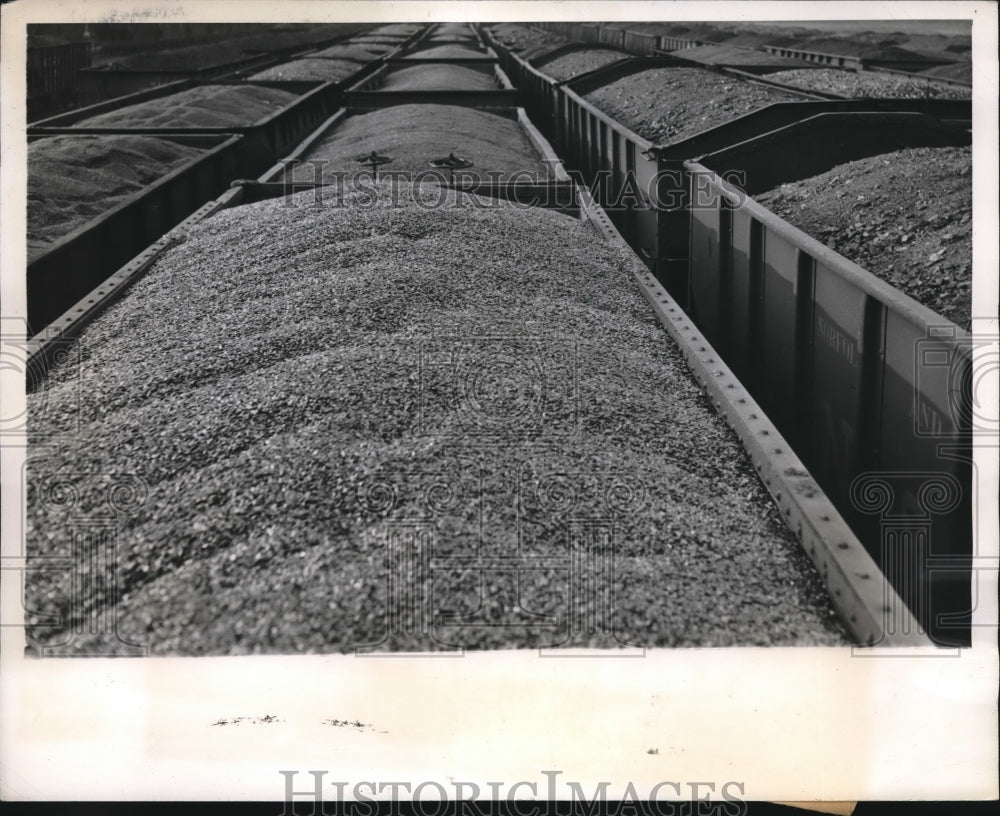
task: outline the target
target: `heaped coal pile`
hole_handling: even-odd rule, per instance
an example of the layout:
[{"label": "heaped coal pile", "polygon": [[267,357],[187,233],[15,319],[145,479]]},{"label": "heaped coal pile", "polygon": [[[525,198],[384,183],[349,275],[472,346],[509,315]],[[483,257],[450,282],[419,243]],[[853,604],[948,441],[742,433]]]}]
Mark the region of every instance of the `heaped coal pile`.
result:
[{"label": "heaped coal pile", "polygon": [[478,40],[473,33],[459,35],[455,34],[436,34],[427,38],[426,42],[437,42],[446,43],[451,42],[468,43],[474,47],[478,46]]},{"label": "heaped coal pile", "polygon": [[308,54],[308,59],[326,59],[351,60],[356,62],[365,63],[377,58],[383,52],[380,48],[348,44],[341,44]]},{"label": "heaped coal pile", "polygon": [[454,40],[463,40],[472,42],[476,42],[477,38],[475,33],[468,24],[463,23],[459,24],[447,24],[440,26],[433,31],[427,41]]},{"label": "heaped coal pile", "polygon": [[655,68],[631,75],[602,87],[586,95],[589,101],[643,137],[655,143],[666,143],[678,141],[769,104],[802,99],[793,94],[698,68]]},{"label": "heaped coal pile", "polygon": [[432,173],[430,161],[453,154],[475,163],[463,174],[486,179],[489,172],[500,173],[506,179],[521,173],[544,181],[551,173],[517,121],[495,114],[458,106],[421,104],[398,105],[364,114],[351,116],[308,152],[292,174],[295,181],[313,181],[317,168],[323,169],[325,179],[333,172],[356,173],[364,169],[359,160],[373,152],[393,160],[383,168],[383,172]]},{"label": "heaped coal pile", "polygon": [[754,198],[794,225],[959,326],[970,329],[971,305],[971,147],[909,149],[844,164],[811,179],[787,184]]},{"label": "heaped coal pile", "polygon": [[318,58],[307,58],[293,61],[269,68],[250,76],[249,81],[259,80],[284,81],[341,81],[358,72],[363,65],[356,61],[344,59]]},{"label": "heaped coal pile", "polygon": [[767,79],[798,86],[808,90],[817,90],[840,94],[851,97],[971,99],[971,89],[963,88],[895,74],[867,71],[856,72],[833,69],[799,69],[768,74]]},{"label": "heaped coal pile", "polygon": [[297,94],[264,86],[246,85],[206,85],[191,88],[165,97],[153,99],[81,120],[74,125],[80,127],[130,128],[181,127],[220,127],[250,125],[273,114],[297,98]]},{"label": "heaped coal pile", "polygon": [[498,90],[499,86],[492,75],[459,65],[441,64],[437,65],[423,65],[397,70],[389,74],[379,90],[392,91],[470,90],[479,91]]},{"label": "heaped coal pile", "polygon": [[393,50],[402,47],[408,38],[406,37],[372,36],[359,36],[351,39],[351,43],[355,45],[359,45],[367,49],[387,51]]},{"label": "heaped coal pile", "polygon": [[[116,553],[122,600],[88,595],[86,614],[74,618],[69,575],[32,569],[27,594],[32,638],[53,641],[65,633],[40,628],[36,615],[65,613],[82,634],[103,610],[114,616],[122,639],[145,642],[153,654],[339,652],[378,642],[395,649],[526,647],[566,642],[569,615],[596,614],[611,592],[615,620],[582,641],[591,645],[843,644],[845,640],[812,566],[781,521],[733,434],[710,405],[646,305],[632,278],[640,263],[578,220],[549,211],[441,195],[440,188],[398,186],[352,192],[341,206],[315,206],[311,193],[228,210],[191,229],[121,301],[83,332],[80,368],[62,367],[31,398],[31,440],[55,446],[29,465],[28,546],[32,558],[67,554],[73,513],[95,514],[112,497],[120,503]],[[387,631],[389,612],[414,608],[427,615],[426,628],[401,619]],[[112,635],[79,635],[73,647],[118,649]],[[125,499],[114,490],[130,474],[144,486]]]},{"label": "heaped coal pile", "polygon": [[690,22],[688,23],[676,23],[664,25],[662,33],[675,37],[704,42],[714,43],[726,41],[736,33],[717,24],[709,23]]},{"label": "heaped coal pile", "polygon": [[456,44],[445,44],[424,49],[405,55],[409,59],[425,59],[429,60],[440,59],[480,59],[489,56],[486,52],[473,47]]},{"label": "heaped coal pile", "polygon": [[387,42],[379,38],[354,38],[350,43],[342,45],[338,45],[310,55],[312,57],[337,57],[337,51],[343,49],[362,49],[367,52],[373,53],[378,56],[383,56],[389,52],[393,51],[401,46],[402,41],[394,42]]},{"label": "heaped coal pile", "polygon": [[519,51],[519,55],[523,60],[531,62],[533,65],[545,57],[546,55],[565,44],[566,43],[558,43],[545,42],[537,44],[530,45]]},{"label": "heaped coal pile", "polygon": [[496,24],[488,28],[496,39],[512,51],[517,52],[523,52],[529,48],[545,45],[555,46],[566,44],[566,39],[551,32],[532,28],[526,25],[511,23]]},{"label": "heaped coal pile", "polygon": [[474,32],[469,24],[465,23],[445,23],[437,26],[432,33],[432,36],[475,36]]},{"label": "heaped coal pile", "polygon": [[194,159],[201,153],[201,149],[147,136],[55,136],[29,143],[27,154],[27,233],[29,261],[45,250],[48,246],[79,227],[114,207],[172,170]]},{"label": "heaped coal pile", "polygon": [[396,23],[383,25],[366,32],[366,36],[388,36],[406,38],[411,36],[419,31],[421,27],[419,24],[407,23]]},{"label": "heaped coal pile", "polygon": [[566,80],[580,74],[595,70],[604,66],[632,56],[628,53],[614,49],[602,48],[593,48],[582,51],[577,51],[562,55],[550,61],[544,62],[539,65],[539,70],[549,76],[557,80]]}]

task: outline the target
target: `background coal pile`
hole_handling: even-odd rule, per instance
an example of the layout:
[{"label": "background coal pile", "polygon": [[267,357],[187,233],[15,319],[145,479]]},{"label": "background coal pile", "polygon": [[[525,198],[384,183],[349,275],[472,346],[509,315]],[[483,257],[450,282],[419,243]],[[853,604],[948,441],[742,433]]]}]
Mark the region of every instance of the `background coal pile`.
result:
[{"label": "background coal pile", "polygon": [[362,63],[369,62],[391,48],[387,46],[369,44],[364,45],[350,44],[338,44],[317,52],[313,52],[308,55],[310,59],[330,58],[335,59],[351,60]]},{"label": "background coal pile", "polygon": [[544,62],[539,68],[542,72],[557,80],[567,80],[579,74],[585,73],[633,55],[613,49],[601,48],[594,48],[562,55],[548,62]]},{"label": "background coal pile", "polygon": [[393,159],[383,170],[422,173],[430,171],[430,161],[453,153],[474,162],[474,166],[463,173],[485,178],[488,171],[502,172],[507,178],[517,173],[529,173],[544,180],[547,168],[517,122],[499,115],[458,106],[416,104],[394,106],[364,114],[350,116],[303,157],[303,164],[293,169],[293,179],[303,181],[312,181],[316,168],[308,161],[325,162],[326,171],[345,170],[353,173],[363,169],[357,160],[374,150]]},{"label": "background coal pile", "polygon": [[968,331],[971,327],[971,147],[908,149],[847,163],[813,178],[785,185],[754,198],[815,238]]},{"label": "background coal pile", "polygon": [[479,50],[475,47],[456,44],[445,44],[413,52],[408,58],[419,59],[464,59],[483,58],[487,56],[486,52]]},{"label": "background coal pile", "polygon": [[921,72],[921,74],[932,78],[937,77],[969,83],[971,84],[973,78],[971,61],[943,65],[934,67]]},{"label": "background coal pile", "polygon": [[[71,490],[77,512],[97,512],[117,475],[137,473],[147,490],[119,520],[117,562],[124,594],[116,612],[122,637],[145,640],[155,654],[347,651],[385,636],[386,574],[400,567],[386,548],[395,531],[418,528],[445,567],[428,575],[406,574],[407,588],[435,592],[434,610],[453,610],[482,625],[436,630],[440,642],[474,648],[534,646],[561,641],[568,611],[596,613],[592,596],[569,594],[562,580],[574,549],[572,531],[613,524],[615,633],[624,641],[649,645],[844,644],[844,636],[813,569],[779,518],[732,432],[713,410],[637,291],[631,274],[639,263],[574,218],[514,206],[426,208],[440,193],[422,186],[422,207],[401,191],[357,192],[346,207],[310,206],[312,194],[228,210],[191,229],[185,243],[169,251],[125,298],[84,331],[79,383],[72,368],[58,369],[31,401],[33,439],[52,442],[60,453],[29,464],[29,547],[35,558],[64,553]],[[27,595],[32,615],[73,612],[67,574],[31,570]],[[548,559],[549,567],[527,570],[518,591],[509,573],[476,565],[526,556]],[[426,636],[404,632],[385,641],[391,649],[432,648]],[[78,401],[79,428],[61,431]],[[60,636],[33,625],[34,638]],[[536,624],[547,614],[557,625],[549,630]]]},{"label": "background coal pile", "polygon": [[498,23],[486,26],[492,34],[515,52],[530,44],[545,42],[566,42],[563,38],[549,31],[544,31],[519,23]]},{"label": "background coal pile", "polygon": [[438,65],[417,66],[394,71],[388,75],[384,84],[378,90],[395,91],[448,90],[498,90],[499,86],[491,75],[474,69],[458,65],[442,64]]},{"label": "background coal pile", "polygon": [[361,70],[362,63],[345,59],[321,58],[323,59],[300,59],[269,68],[250,76],[248,80],[307,81],[341,81]]},{"label": "background coal pile", "polygon": [[75,126],[132,128],[153,127],[218,127],[250,125],[273,114],[297,98],[297,94],[268,87],[251,85],[207,85],[190,88],[167,97],[150,100],[80,120]]},{"label": "background coal pile", "polygon": [[798,96],[754,83],[739,80],[698,68],[656,68],[636,73],[602,87],[586,95],[586,99],[643,137],[655,143],[666,143],[680,140],[774,102],[800,100]]},{"label": "background coal pile", "polygon": [[917,98],[971,99],[971,89],[886,73],[867,71],[854,72],[831,69],[804,69],[783,71],[767,75],[767,79],[798,86],[804,89],[824,91],[841,94],[850,97]]},{"label": "background coal pile", "polygon": [[558,34],[540,29],[534,28],[527,24],[509,23],[505,23],[486,26],[492,35],[504,46],[524,59],[529,61],[541,56],[559,47],[570,44],[569,40]]},{"label": "background coal pile", "polygon": [[108,136],[55,136],[29,143],[27,163],[28,198],[27,209],[28,256],[30,260],[62,237],[115,206],[174,169],[198,156],[200,149],[153,137],[112,135]]},{"label": "background coal pile", "polygon": [[421,29],[421,24],[405,23],[393,23],[377,27],[366,32],[366,36],[386,36],[399,37],[404,39],[411,36]]},{"label": "background coal pile", "polygon": [[453,37],[458,38],[471,37],[475,36],[469,24],[465,23],[443,23],[434,29],[432,33],[432,37],[441,38]]},{"label": "background coal pile", "polygon": [[722,44],[706,45],[690,48],[681,49],[671,52],[673,55],[703,63],[733,66],[777,66],[786,65],[794,68],[798,63],[794,60],[770,54],[766,52],[736,45],[727,41]]}]

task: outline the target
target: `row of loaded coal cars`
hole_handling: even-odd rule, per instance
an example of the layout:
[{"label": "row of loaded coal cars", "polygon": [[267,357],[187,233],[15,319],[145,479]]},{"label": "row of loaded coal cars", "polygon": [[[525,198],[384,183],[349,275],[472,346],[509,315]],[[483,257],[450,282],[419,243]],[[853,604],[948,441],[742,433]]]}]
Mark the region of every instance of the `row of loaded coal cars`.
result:
[{"label": "row of loaded coal cars", "polygon": [[[182,79],[33,122],[28,126],[28,320],[33,332],[41,331],[116,269],[239,178],[256,177],[338,109],[343,91],[381,65],[384,58],[415,42],[426,30],[418,25],[390,24],[330,42],[328,31],[323,46],[263,70],[248,69],[214,79]],[[255,41],[262,46],[267,37],[258,34]],[[77,270],[67,281],[65,269]]]},{"label": "row of loaded coal cars", "polygon": [[[907,566],[913,597],[933,597],[935,608],[955,615],[935,631],[956,627],[968,608],[967,573],[940,571],[929,585],[925,567],[936,559],[967,559],[971,550],[971,457],[940,458],[938,446],[970,444],[971,322],[971,99],[952,88],[932,97],[885,74],[884,86],[837,88],[807,80],[829,70],[786,73],[788,65],[740,66],[683,60],[684,51],[640,58],[604,41],[572,42],[573,32],[509,25],[482,28],[532,117],[570,169],[589,185],[625,239],[692,318],[778,426],[873,554],[890,545],[883,541],[886,513],[927,520],[931,552],[914,557],[920,567]],[[883,473],[888,504],[869,503],[858,493],[865,474]],[[954,500],[932,510],[925,507],[928,485],[940,479]]]},{"label": "row of loaded coal cars", "polygon": [[782,64],[792,67],[828,67],[855,71],[900,73],[919,80],[966,88],[972,83],[970,34],[940,33],[878,35],[871,32],[857,33],[853,36],[832,36],[809,26],[793,27],[762,24],[748,26],[735,23],[625,22],[614,23],[549,22],[529,25],[508,22],[491,27],[512,48],[530,47],[545,40],[590,44],[623,50],[638,56],[649,56],[684,50],[690,58],[714,57],[723,52],[730,58],[757,64]]},{"label": "row of loaded coal cars", "polygon": [[[612,233],[583,192],[557,204],[504,200],[516,190],[545,191],[549,174],[563,191],[568,176],[518,104],[515,90],[470,26],[432,27],[426,47],[384,64],[343,95],[341,107],[263,175],[229,189],[166,236],[137,266],[128,291],[78,332],[74,349],[87,364],[57,363],[29,396],[28,558],[97,563],[108,538],[92,537],[67,556],[65,535],[80,515],[115,503],[118,593],[86,590],[106,585],[100,572],[29,570],[26,593],[28,644],[31,654],[221,654],[636,646],[827,645],[888,642],[873,598],[883,601],[877,569],[831,510],[820,534],[793,529],[771,498],[783,478],[814,486],[789,454],[752,458],[713,407],[650,304],[669,300],[641,263]],[[865,574],[867,606],[840,580],[846,562]],[[781,462],[769,489],[754,469]],[[459,50],[458,62],[435,62],[438,47]]]},{"label": "row of loaded coal cars", "polygon": [[[259,124],[151,134],[168,140],[221,139],[231,163],[190,175],[208,203],[191,224],[132,261],[130,274],[150,273],[117,312],[85,335],[107,360],[84,386],[102,410],[127,411],[129,428],[150,421],[141,395],[158,391],[154,381],[133,397],[115,373],[141,369],[140,358],[166,356],[152,377],[173,389],[184,331],[165,324],[142,343],[126,341],[139,314],[170,315],[168,304],[190,301],[192,332],[214,331],[189,385],[194,396],[206,370],[231,376],[212,429],[183,426],[198,411],[177,392],[178,440],[234,438],[218,463],[200,447],[151,451],[150,461],[192,465],[162,474],[162,498],[208,485],[191,521],[211,539],[201,557],[168,516],[144,516],[142,540],[154,543],[169,532],[177,550],[136,565],[135,626],[155,628],[158,608],[209,609],[217,594],[233,607],[217,620],[261,618],[276,627],[236,637],[227,629],[184,647],[180,632],[162,631],[164,650],[322,648],[324,632],[251,606],[235,587],[232,543],[248,513],[278,536],[261,543],[280,568],[261,591],[273,598],[298,574],[296,541],[313,535],[286,500],[298,489],[290,484],[267,496],[267,475],[241,459],[244,442],[231,424],[246,390],[238,382],[246,354],[263,366],[249,445],[292,445],[287,462],[315,456],[315,490],[327,490],[323,469],[335,453],[363,475],[391,456],[441,457],[443,450],[410,446],[409,434],[431,418],[431,436],[490,437],[573,419],[566,405],[537,406],[536,387],[518,361],[526,354],[552,374],[568,359],[557,335],[645,341],[623,293],[603,295],[592,284],[623,271],[585,261],[597,250],[559,218],[587,207],[559,206],[556,214],[464,209],[453,179],[465,176],[502,200],[504,179],[536,192],[566,187],[565,165],[598,202],[593,218],[618,230],[635,253],[628,265],[649,299],[655,274],[705,338],[691,353],[722,356],[778,428],[751,412],[745,420],[765,463],[789,455],[767,435],[779,431],[802,459],[770,471],[768,488],[792,523],[791,502],[811,501],[816,484],[792,497],[779,480],[803,477],[802,461],[834,503],[821,526],[839,512],[853,529],[837,540],[792,527],[826,581],[839,581],[833,600],[851,633],[865,641],[883,622],[866,619],[845,597],[882,569],[935,638],[959,643],[967,636],[970,472],[966,458],[937,459],[937,444],[965,444],[970,419],[961,398],[970,363],[963,329],[900,291],[873,255],[854,263],[854,247],[881,246],[887,259],[931,236],[938,278],[957,277],[969,220],[934,221],[933,206],[902,230],[899,199],[935,201],[947,179],[913,168],[955,165],[949,199],[959,213],[968,194],[969,101],[948,99],[854,99],[807,90],[726,66],[707,67],[672,57],[623,57],[613,48],[563,42],[529,59],[506,48],[487,25],[400,31],[401,45],[344,82],[295,85],[300,100]],[[747,475],[742,458],[688,447],[681,441],[720,431],[695,427],[686,403],[663,413],[651,368],[614,378],[617,362],[585,356],[593,434],[611,439],[669,436],[672,479],[696,472],[705,483],[657,495],[653,505],[681,501],[666,517],[626,513],[644,529],[659,529],[713,482],[728,495]],[[724,634],[756,618],[754,604],[783,609],[764,579],[733,607],[715,598],[716,616],[694,597],[630,626],[646,644],[760,642]],[[685,574],[685,564],[726,557],[745,575],[757,556],[736,544],[757,506],[718,525],[720,506],[693,507],[700,524],[671,534],[682,544],[671,557],[656,540],[630,566],[637,574]],[[423,336],[458,338],[439,371],[463,373],[458,397],[447,382],[413,386],[396,346],[424,355]],[[409,486],[347,481],[328,509],[340,566],[354,534],[335,521],[357,515],[349,496],[405,496]],[[813,612],[792,611],[773,642],[828,642],[831,632],[808,581],[798,595]],[[157,236],[169,228],[171,195],[151,184],[129,228]],[[466,340],[510,318],[499,331],[501,365],[461,366]],[[127,466],[99,420],[74,455],[103,457],[97,470]],[[614,462],[661,490],[663,466],[623,444]],[[335,452],[323,449],[330,430],[315,426],[321,391],[330,410],[356,434]],[[386,183],[394,172],[410,201],[398,211],[393,188],[345,190],[342,183],[362,169]],[[805,198],[827,202],[810,217],[827,218],[833,232],[803,231],[787,220]],[[368,638],[377,620],[339,585],[329,590]],[[102,235],[99,222],[80,228],[100,264],[123,221]],[[885,514],[925,525],[889,542],[881,539]],[[38,405],[56,405],[69,394],[64,370],[46,384]],[[244,509],[227,472],[265,491]],[[203,555],[213,579],[195,588],[174,567],[193,570]],[[71,325],[102,270],[73,291],[84,300],[52,325]],[[518,473],[526,466],[510,449],[487,474]],[[286,440],[272,420],[290,411],[305,424]],[[112,128],[76,131],[79,112],[63,123],[74,137],[121,135]],[[345,334],[343,354],[323,358],[331,326]],[[402,500],[400,519],[445,517]],[[306,552],[308,569],[331,574],[322,548]],[[242,284],[264,311],[258,319],[235,299]],[[560,473],[584,471],[609,453],[600,450],[591,463],[558,460]],[[291,82],[253,80],[254,94],[288,90]],[[274,353],[290,379],[273,388],[268,363]],[[916,537],[931,547],[916,556],[890,549]],[[855,532],[873,561],[872,571],[857,565]],[[928,581],[928,563],[943,556],[951,568]],[[254,336],[252,347],[227,351],[227,338]],[[52,121],[32,135],[51,139],[65,134]],[[303,380],[299,361],[317,356],[319,368]],[[947,626],[932,625],[932,611],[954,613]],[[463,494],[456,484],[416,496]],[[791,565],[781,546],[764,561]],[[208,199],[238,178],[248,179],[213,202]],[[262,200],[297,189],[301,195],[279,203]],[[502,347],[527,330],[528,347]],[[367,395],[361,384],[383,383],[387,392]],[[119,104],[86,115],[124,115]],[[455,468],[435,458],[425,472]],[[390,446],[365,450],[373,435]],[[333,405],[328,385],[344,381]],[[372,35],[344,45],[368,48]],[[319,288],[296,292],[298,278]],[[208,510],[225,494],[220,515]]]},{"label": "row of loaded coal cars", "polygon": [[27,107],[30,121],[182,79],[206,80],[239,73],[250,73],[287,61],[291,55],[314,51],[350,36],[376,28],[372,25],[360,23],[315,25],[287,24],[260,26],[233,24],[202,24],[125,26],[121,25],[45,24],[29,28],[27,60]]}]

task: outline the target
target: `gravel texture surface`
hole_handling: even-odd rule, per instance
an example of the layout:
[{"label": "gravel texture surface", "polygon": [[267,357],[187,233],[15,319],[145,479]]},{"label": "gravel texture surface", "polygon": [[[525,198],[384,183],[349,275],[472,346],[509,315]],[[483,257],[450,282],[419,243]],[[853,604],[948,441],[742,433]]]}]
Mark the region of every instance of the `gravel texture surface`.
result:
[{"label": "gravel texture surface", "polygon": [[[403,40],[388,41],[383,38],[368,38],[361,37],[353,38],[349,43],[343,44],[355,48],[361,48],[381,55],[399,48]],[[331,48],[339,48],[344,46],[339,45]]]},{"label": "gravel texture surface", "polygon": [[[404,194],[357,192],[350,207],[310,206],[311,194],[229,210],[198,226],[80,338],[80,367],[58,369],[31,401],[33,442],[46,437],[59,453],[29,464],[28,545],[31,558],[68,553],[71,514],[96,512],[107,499],[120,506],[116,556],[122,597],[113,614],[122,638],[145,641],[153,654],[340,652],[378,641],[393,649],[530,647],[565,642],[568,612],[597,615],[600,594],[566,584],[569,569],[613,593],[614,621],[572,643],[591,645],[844,645],[845,636],[804,553],[788,532],[732,432],[711,407],[630,278],[639,262],[574,218],[512,206],[427,208],[441,192],[422,186],[420,207]],[[32,637],[52,641],[65,635],[33,625],[37,614],[61,614],[81,628],[74,649],[117,648],[110,635],[86,633],[111,596],[88,592],[84,611],[75,613],[66,572],[28,571]],[[425,602],[431,636],[405,622],[385,637],[388,606],[387,573]],[[130,507],[114,483],[135,473],[147,488]],[[421,551],[434,557],[426,574],[406,569]],[[78,409],[78,427],[60,434],[56,428]],[[569,560],[575,547],[594,556],[595,563]]]},{"label": "gravel texture surface", "polygon": [[423,49],[406,55],[407,58],[420,59],[460,59],[483,58],[488,56],[486,52],[474,47],[455,44],[446,44]]},{"label": "gravel texture surface", "polygon": [[512,23],[505,23],[488,27],[492,34],[512,51],[521,52],[527,48],[547,44],[554,46],[566,44],[566,39],[551,32],[540,31],[524,25]]},{"label": "gravel texture surface", "polygon": [[457,65],[438,64],[417,66],[394,71],[387,76],[384,84],[378,89],[387,91],[452,90],[498,90],[499,87],[493,76],[475,69]]},{"label": "gravel texture surface", "polygon": [[769,104],[800,99],[795,95],[750,82],[739,80],[699,68],[654,68],[631,75],[587,94],[586,99],[643,137],[655,143],[666,143],[678,141]]},{"label": "gravel texture surface", "polygon": [[844,164],[814,178],[785,185],[754,198],[796,226],[956,324],[969,330],[971,310],[971,147],[909,149]]},{"label": "gravel texture surface", "polygon": [[144,127],[218,127],[250,125],[271,115],[297,98],[297,94],[267,87],[248,85],[206,85],[188,89],[169,96],[150,100],[81,120],[75,126],[139,128]]},{"label": "gravel texture surface", "polygon": [[544,59],[546,55],[568,43],[564,41],[555,42],[543,41],[539,43],[529,45],[519,51],[519,56],[523,59],[530,62],[537,59]]},{"label": "gravel texture surface", "polygon": [[356,61],[345,59],[319,58],[308,58],[293,61],[269,68],[249,77],[249,81],[258,80],[313,81],[338,81],[343,80],[358,72],[362,68],[362,64]]},{"label": "gravel texture surface", "polygon": [[[475,163],[463,173],[484,177],[488,171],[502,172],[506,177],[521,172],[528,172],[542,179],[546,178],[546,167],[517,122],[495,114],[457,106],[415,104],[398,105],[364,114],[351,116],[304,157],[304,161],[327,161],[323,171],[363,171],[357,160],[373,151],[391,157],[394,161],[384,167],[385,171],[423,173],[431,171],[428,161],[454,153]],[[314,180],[315,165],[303,164],[293,169],[294,180]]]},{"label": "gravel texture surface", "polygon": [[768,79],[812,90],[826,91],[852,97],[921,98],[970,99],[972,90],[894,74],[867,71],[855,72],[832,69],[798,69],[767,74]]},{"label": "gravel texture surface", "polygon": [[339,44],[307,55],[311,59],[321,59],[352,60],[356,62],[366,63],[376,58],[388,48],[380,49],[376,47],[351,44]]},{"label": "gravel texture surface", "polygon": [[183,145],[167,140],[141,136],[56,136],[29,143],[27,154],[27,230],[29,261],[60,238],[117,205],[149,184],[196,157],[203,151],[199,148]]},{"label": "gravel texture surface", "polygon": [[567,80],[579,74],[585,73],[631,56],[629,53],[612,49],[595,47],[587,50],[568,53],[545,62],[538,66],[540,71],[557,80]]}]

